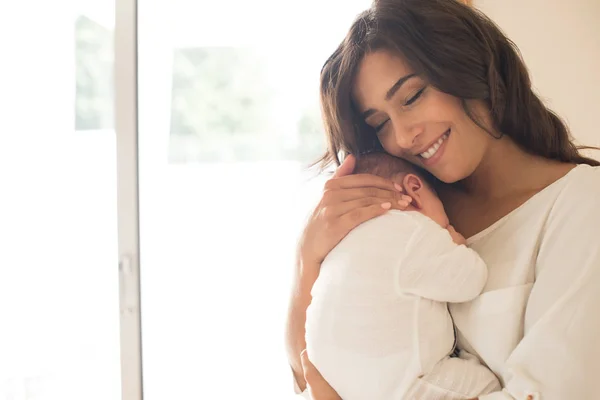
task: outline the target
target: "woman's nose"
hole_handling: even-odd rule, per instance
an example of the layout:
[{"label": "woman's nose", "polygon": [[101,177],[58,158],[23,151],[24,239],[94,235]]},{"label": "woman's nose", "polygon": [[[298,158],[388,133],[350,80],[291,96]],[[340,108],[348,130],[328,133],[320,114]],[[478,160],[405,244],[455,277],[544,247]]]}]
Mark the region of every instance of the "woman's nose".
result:
[{"label": "woman's nose", "polygon": [[403,150],[409,150],[415,146],[418,141],[418,137],[422,134],[424,128],[420,125],[406,125],[398,124],[395,130],[395,134],[396,144]]}]

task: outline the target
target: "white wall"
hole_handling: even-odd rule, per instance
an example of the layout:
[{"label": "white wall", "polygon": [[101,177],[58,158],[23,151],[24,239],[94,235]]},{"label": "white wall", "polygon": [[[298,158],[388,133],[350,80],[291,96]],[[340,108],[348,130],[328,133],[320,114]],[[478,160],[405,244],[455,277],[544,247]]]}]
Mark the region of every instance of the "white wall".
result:
[{"label": "white wall", "polygon": [[[574,137],[582,144],[600,146],[600,0],[474,0],[474,5],[493,19],[518,46],[530,71],[535,88],[549,106],[566,120]],[[600,152],[594,152],[594,156],[600,159]]]}]

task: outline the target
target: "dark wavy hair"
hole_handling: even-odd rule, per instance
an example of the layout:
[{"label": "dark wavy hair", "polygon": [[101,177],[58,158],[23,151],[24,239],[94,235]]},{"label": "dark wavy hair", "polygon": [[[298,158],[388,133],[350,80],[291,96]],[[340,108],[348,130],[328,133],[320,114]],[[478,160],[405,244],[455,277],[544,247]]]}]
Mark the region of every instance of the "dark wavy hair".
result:
[{"label": "dark wavy hair", "polygon": [[369,52],[385,49],[401,56],[416,73],[422,76],[434,87],[461,100],[466,114],[479,126],[485,129],[474,117],[467,104],[467,100],[482,100],[490,111],[494,131],[510,137],[527,152],[550,159],[579,164],[600,165],[598,161],[582,155],[570,136],[567,126],[555,113],[548,109],[532,90],[530,77],[516,45],[506,37],[496,24],[479,11],[455,0],[375,0],[372,6],[357,17],[343,41],[322,67],[320,89],[322,114],[329,147],[319,162],[325,167],[333,163],[340,164],[340,153],[360,154],[383,150],[374,131],[359,116],[351,98],[351,90],[360,60]]}]

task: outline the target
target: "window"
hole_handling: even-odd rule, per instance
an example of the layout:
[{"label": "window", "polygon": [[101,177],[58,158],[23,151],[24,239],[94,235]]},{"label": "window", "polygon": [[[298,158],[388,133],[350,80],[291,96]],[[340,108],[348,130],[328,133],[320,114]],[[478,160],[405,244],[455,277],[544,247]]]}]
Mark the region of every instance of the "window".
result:
[{"label": "window", "polygon": [[[262,398],[286,399],[292,397],[291,380],[284,351],[283,330],[296,241],[306,216],[318,198],[324,177],[307,168],[325,149],[318,102],[318,76],[322,64],[341,40],[353,16],[369,5],[369,0],[312,0],[292,5],[271,0],[220,2],[185,0],[154,2],[138,0],[138,14],[116,14],[138,24],[137,52],[115,40],[115,3],[90,0],[68,3],[24,0],[0,8],[0,39],[4,56],[0,71],[0,109],[7,110],[0,120],[0,266],[0,400],[44,400],[117,399],[121,397],[121,370],[130,390],[129,365],[120,364],[119,328],[131,339],[135,323],[120,327],[117,222],[117,174],[116,104],[124,104],[115,85],[115,55],[125,51],[138,58],[140,232],[144,391],[145,399],[190,398],[228,399],[253,396],[257,382],[265,382]],[[129,170],[127,184],[137,187],[136,174]],[[117,1],[125,11],[134,2]],[[119,158],[134,157],[120,149]]]},{"label": "window", "polygon": [[236,399],[257,397],[256,388],[261,385],[261,399],[282,399],[294,397],[284,349],[283,331],[297,236],[309,211],[318,199],[324,178],[307,168],[326,149],[319,108],[318,82],[321,66],[343,38],[353,16],[369,6],[369,1],[311,1],[293,4],[270,1],[198,2],[194,1],[150,2],[139,2],[140,178],[141,266],[144,391],[145,399],[186,398]]},{"label": "window", "polygon": [[3,53],[0,69],[0,107],[3,111],[0,125],[0,259],[0,400],[44,400],[117,399],[120,393],[117,245],[115,135],[112,124],[112,38],[114,6],[110,2],[78,1],[76,5],[36,0],[27,0],[0,5],[0,41]]}]

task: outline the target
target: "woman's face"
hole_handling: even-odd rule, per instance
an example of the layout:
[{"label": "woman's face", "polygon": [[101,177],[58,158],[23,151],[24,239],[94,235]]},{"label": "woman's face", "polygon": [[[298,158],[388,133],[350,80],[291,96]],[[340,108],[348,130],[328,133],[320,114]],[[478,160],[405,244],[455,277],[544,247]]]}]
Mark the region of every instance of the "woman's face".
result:
[{"label": "woman's face", "polygon": [[[428,84],[424,79],[414,74],[401,58],[386,51],[376,51],[366,55],[359,66],[353,89],[353,99],[367,124],[374,128],[383,147],[389,153],[403,158],[426,169],[442,181],[449,183],[461,180],[471,175],[481,162],[493,138],[473,122],[466,114],[459,99],[441,92]],[[474,116],[488,126],[489,114],[481,103],[474,102],[469,104]]]}]

